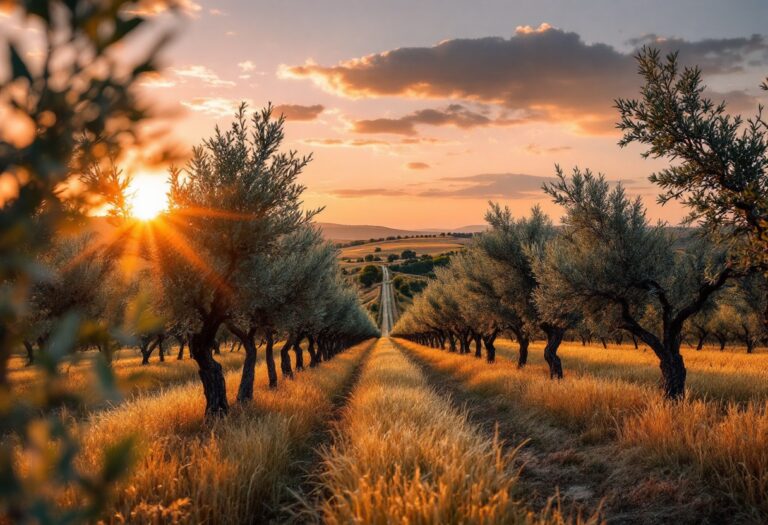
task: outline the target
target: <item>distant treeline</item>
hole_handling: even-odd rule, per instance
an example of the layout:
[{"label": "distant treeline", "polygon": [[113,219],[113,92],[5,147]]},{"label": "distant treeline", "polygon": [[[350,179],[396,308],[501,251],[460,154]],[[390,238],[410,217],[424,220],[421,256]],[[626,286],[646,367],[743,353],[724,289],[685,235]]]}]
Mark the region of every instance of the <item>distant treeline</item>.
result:
[{"label": "distant treeline", "polygon": [[471,238],[476,234],[472,233],[464,233],[442,232],[441,233],[429,234],[403,235],[392,236],[377,238],[371,238],[367,240],[355,240],[344,243],[336,243],[336,247],[339,248],[358,246],[370,243],[388,241],[419,238],[443,238],[447,237],[464,238]]}]

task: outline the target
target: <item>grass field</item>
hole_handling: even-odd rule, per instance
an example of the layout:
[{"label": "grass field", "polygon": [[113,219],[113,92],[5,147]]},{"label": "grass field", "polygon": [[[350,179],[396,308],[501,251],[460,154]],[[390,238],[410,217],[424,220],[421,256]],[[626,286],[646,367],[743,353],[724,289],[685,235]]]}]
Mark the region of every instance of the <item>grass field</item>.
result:
[{"label": "grass field", "polygon": [[[729,349],[723,352],[709,348],[697,351],[685,347],[681,349],[688,372],[687,379],[690,396],[699,399],[744,403],[768,399],[768,352],[759,352],[749,355],[741,349]],[[658,384],[660,373],[656,356],[646,347],[641,346],[639,350],[630,345],[610,345],[607,349],[597,345],[583,346],[579,343],[564,342],[558,352],[566,373],[627,382],[636,385],[654,387]],[[529,367],[543,372],[547,369],[543,356],[543,342],[532,343],[530,348]],[[517,344],[508,340],[500,340],[497,345],[500,358],[516,359]]]},{"label": "grass field", "polygon": [[[561,350],[567,377],[561,381],[551,381],[539,358],[539,345],[533,346],[531,365],[519,371],[506,348],[500,352],[501,361],[491,365],[475,358],[399,341],[409,354],[440,377],[447,378],[476,404],[480,403],[496,423],[506,428],[505,434],[529,436],[531,465],[543,464],[534,474],[549,484],[560,482],[564,492],[577,487],[584,496],[586,508],[598,508],[602,502],[606,515],[620,521],[701,523],[727,518],[735,522],[762,523],[768,514],[768,412],[764,377],[767,355],[744,356],[732,353],[702,352],[688,358],[692,396],[677,404],[663,400],[653,381],[658,371],[644,352],[625,349],[582,348],[567,345]],[[563,472],[552,469],[572,470],[574,464],[580,467],[563,480]],[[614,352],[619,355],[609,360],[608,353]],[[649,375],[638,367],[648,366]]]},{"label": "grass field", "polygon": [[[113,367],[128,398],[117,406],[93,406],[90,416],[71,420],[83,443],[76,462],[87,472],[101,468],[103,448],[132,435],[136,447],[133,469],[120,483],[103,517],[106,522],[155,523],[487,523],[540,524],[551,523],[764,523],[768,509],[768,354],[684,350],[690,387],[687,399],[679,403],[664,402],[657,387],[658,371],[651,351],[612,344],[608,349],[565,342],[560,351],[566,373],[563,381],[550,381],[540,343],[531,344],[529,364],[521,370],[516,367],[516,344],[500,339],[496,364],[395,339],[365,342],[269,390],[263,360],[257,365],[254,401],[236,406],[226,418],[205,423],[201,409],[202,395],[193,361],[174,359],[142,367],[130,350],[119,353]],[[229,398],[234,402],[240,371],[240,354],[224,352],[219,358],[225,364]],[[87,361],[71,365],[65,380],[80,389],[88,384]],[[15,384],[32,392],[38,380],[18,360],[13,371]],[[69,491],[60,497],[63,506],[81,501],[84,495]],[[35,457],[20,456],[17,460],[33,473]]]},{"label": "grass field", "polygon": [[[145,394],[196,378],[198,369],[197,364],[190,358],[186,347],[183,361],[177,360],[178,347],[168,346],[164,362],[159,362],[158,351],[154,350],[148,365],[141,365],[141,357],[136,349],[125,349],[115,352],[112,367],[118,391],[126,398],[130,398],[141,393]],[[97,390],[93,361],[99,357],[97,351],[88,351],[76,354],[76,361],[70,361],[61,368],[60,383],[56,386],[64,391],[78,392],[83,402],[83,409],[92,409],[104,402],[104,395]],[[26,359],[18,356],[11,359],[9,374],[11,385],[14,391],[22,396],[35,396],[44,377],[38,367],[25,367]],[[222,353],[218,358],[225,370],[233,370],[241,366],[243,358],[241,351],[232,353],[222,347]]]},{"label": "grass field", "polygon": [[[399,255],[405,250],[413,250],[419,255],[425,254],[434,255],[450,251],[461,250],[471,239],[466,238],[448,237],[440,237],[436,238],[418,238],[376,242],[342,248],[340,255],[340,259],[348,258],[355,259],[371,254],[381,256],[384,260],[388,254],[395,254]],[[378,247],[382,248],[380,252],[373,252]]]},{"label": "grass field", "polygon": [[[256,370],[257,383],[253,402],[236,410],[225,420],[204,426],[200,406],[202,393],[196,381],[156,393],[139,396],[115,409],[98,413],[82,427],[83,452],[77,460],[88,469],[98,469],[101,459],[96,451],[129,435],[136,439],[138,451],[133,473],[119,487],[106,520],[136,523],[182,522],[187,523],[228,523],[259,522],[276,515],[280,503],[291,496],[287,491],[297,461],[308,453],[312,434],[330,418],[336,396],[342,393],[372,343],[364,343],[315,368],[298,374],[295,380],[284,381],[277,390],[269,390],[263,362]],[[230,398],[234,401],[239,373],[233,370],[226,378]],[[70,494],[64,503],[72,502],[78,495]]]}]

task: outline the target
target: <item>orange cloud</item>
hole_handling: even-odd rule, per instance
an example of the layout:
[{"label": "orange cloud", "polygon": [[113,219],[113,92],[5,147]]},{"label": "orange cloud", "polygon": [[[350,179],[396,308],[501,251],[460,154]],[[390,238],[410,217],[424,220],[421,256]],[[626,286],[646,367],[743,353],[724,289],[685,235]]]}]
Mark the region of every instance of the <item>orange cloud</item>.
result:
[{"label": "orange cloud", "polygon": [[310,138],[302,140],[304,144],[316,146],[329,147],[391,147],[421,145],[437,145],[446,144],[446,142],[434,138],[424,137],[415,137],[413,138],[405,138],[398,140],[392,141],[377,139],[353,139],[331,138]]},{"label": "orange cloud", "polygon": [[315,119],[326,109],[321,105],[312,105],[308,106],[293,104],[282,104],[274,107],[274,115],[283,115],[287,120],[300,121],[310,121]]}]

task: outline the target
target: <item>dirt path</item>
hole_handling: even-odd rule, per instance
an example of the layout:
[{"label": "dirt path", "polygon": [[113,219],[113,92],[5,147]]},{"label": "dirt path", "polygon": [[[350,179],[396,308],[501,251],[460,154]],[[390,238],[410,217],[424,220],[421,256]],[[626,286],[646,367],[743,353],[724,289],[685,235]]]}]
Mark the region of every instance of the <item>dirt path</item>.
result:
[{"label": "dirt path", "polygon": [[381,332],[383,337],[388,337],[396,320],[396,314],[394,304],[394,296],[392,288],[392,282],[389,270],[386,266],[382,266],[383,277],[382,280],[380,304],[381,314]]},{"label": "dirt path", "polygon": [[436,390],[450,398],[456,406],[466,409],[472,422],[492,435],[496,432],[507,448],[523,444],[517,455],[522,466],[518,497],[534,510],[539,510],[545,506],[550,498],[560,496],[562,508],[568,513],[589,516],[599,510],[609,523],[649,524],[664,523],[702,523],[703,518],[709,517],[712,523],[722,522],[712,515],[711,501],[691,501],[686,493],[690,490],[692,497],[699,495],[695,487],[689,487],[679,479],[670,478],[663,473],[633,466],[612,444],[587,445],[577,434],[547,423],[529,410],[518,410],[506,400],[472,392],[448,373],[435,370],[406,347],[394,341],[404,354],[418,366]]},{"label": "dirt path", "polygon": [[282,489],[284,494],[280,507],[272,510],[257,518],[256,523],[306,523],[306,517],[301,511],[302,503],[310,500],[316,488],[313,482],[316,473],[321,467],[321,458],[319,450],[333,441],[333,431],[342,416],[350,396],[359,381],[361,373],[376,344],[376,340],[372,340],[362,354],[359,360],[342,389],[333,396],[333,406],[332,415],[324,421],[322,425],[317,428],[305,442],[295,461]]}]

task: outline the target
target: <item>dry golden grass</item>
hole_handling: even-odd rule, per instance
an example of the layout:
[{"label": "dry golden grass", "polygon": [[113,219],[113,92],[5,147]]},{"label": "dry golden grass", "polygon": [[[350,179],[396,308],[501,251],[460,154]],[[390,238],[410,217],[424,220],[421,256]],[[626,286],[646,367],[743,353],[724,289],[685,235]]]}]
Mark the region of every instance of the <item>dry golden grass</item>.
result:
[{"label": "dry golden grass", "polygon": [[574,431],[583,433],[585,438],[598,439],[615,433],[616,420],[648,404],[654,393],[651,389],[618,380],[572,374],[561,381],[551,381],[546,370],[535,365],[519,371],[512,361],[505,359],[489,366],[484,359],[436,350],[399,339],[396,341],[423,362],[443,374],[447,374],[459,381],[466,388],[475,393],[490,398],[495,398],[518,410],[523,407],[537,416]]},{"label": "dry golden grass", "polygon": [[700,476],[719,489],[723,495],[733,499],[736,505],[744,513],[744,520],[764,523],[768,517],[768,406],[765,402],[741,407],[732,404],[728,406],[724,415],[718,405],[699,400],[680,403],[658,401],[626,419],[619,432],[619,442],[622,446],[636,447],[642,459],[660,464],[684,467],[692,465]]},{"label": "dry golden grass", "polygon": [[[178,347],[167,350],[165,362],[159,362],[156,350],[152,355],[148,365],[141,365],[141,357],[135,349],[124,349],[116,352],[112,367],[118,389],[124,397],[130,398],[140,393],[147,393],[197,378],[197,363],[188,356],[188,349],[185,349],[185,358],[179,362],[176,358]],[[86,408],[94,408],[103,402],[103,397],[97,389],[98,382],[94,376],[93,360],[99,356],[94,350],[77,355],[76,361],[61,366],[61,388],[68,392],[77,392]],[[24,367],[25,360],[16,356],[12,359],[9,376],[14,394],[22,397],[34,395],[44,376],[38,367]],[[241,366],[244,354],[240,352],[232,353],[224,350],[217,358],[226,371],[233,370]]]},{"label": "dry golden grass", "polygon": [[[328,419],[333,409],[333,397],[342,391],[371,343],[362,343],[317,368],[296,374],[296,380],[282,381],[278,389],[270,390],[267,385],[264,363],[258,366],[254,401],[247,406],[234,409],[228,417],[211,425],[203,425],[203,394],[198,383],[194,381],[154,395],[141,395],[115,409],[95,414],[82,431],[83,454],[77,460],[86,467],[96,468],[100,462],[99,450],[131,434],[137,438],[138,459],[132,473],[119,487],[111,507],[110,521],[128,521],[132,523],[182,522],[187,523],[239,523],[256,520],[265,515],[285,496],[283,483],[302,446],[314,429]],[[234,400],[240,372],[234,371],[226,374],[229,397]],[[70,493],[69,502],[76,496]]]},{"label": "dry golden grass", "polygon": [[549,523],[562,521],[563,517],[554,511],[535,518],[510,497],[517,478],[517,470],[512,463],[512,458],[503,454],[499,443],[484,436],[468,422],[465,415],[454,410],[449,401],[439,396],[430,388],[421,372],[387,339],[380,339],[365,367],[359,383],[339,424],[337,439],[323,454],[324,464],[318,482],[323,491],[323,499],[316,520],[329,524],[364,523],[368,524],[409,523]]},{"label": "dry golden grass", "polygon": [[[744,403],[768,399],[768,351],[749,355],[742,350],[731,349],[721,352],[710,347],[698,352],[685,346],[682,351],[687,369],[688,394],[697,399],[729,401]],[[651,350],[642,346],[638,351],[631,345],[609,345],[608,349],[595,345],[583,346],[579,343],[565,342],[558,352],[561,357],[566,375],[588,376],[619,380],[647,386],[656,386],[660,378],[658,360]],[[546,364],[543,359],[543,343],[537,342],[530,346],[529,366],[546,374]],[[507,340],[500,340],[497,344],[499,358],[517,360],[517,344]]]},{"label": "dry golden grass", "polygon": [[[679,403],[671,403],[664,400],[654,382],[638,380],[639,374],[627,380],[598,358],[592,376],[588,363],[580,373],[569,373],[563,381],[551,381],[536,357],[532,366],[519,371],[508,359],[489,366],[484,360],[428,348],[405,341],[397,341],[421,362],[459,381],[462,388],[488,397],[489,402],[532,416],[529,421],[544,420],[580,433],[583,439],[604,441],[642,461],[650,461],[658,465],[680,467],[680,472],[693,470],[704,483],[734,500],[736,506],[748,519],[760,521],[768,518],[768,419],[766,398],[759,395],[765,385],[749,385],[761,371],[752,370],[744,378],[739,373],[739,363],[752,356],[701,352],[689,360],[693,377],[702,370],[718,370],[723,379],[708,386],[705,378],[698,379],[701,395],[710,394],[722,399],[752,398],[747,404],[693,398]],[[619,352],[619,362],[639,363],[648,358],[639,352],[626,350],[601,350],[596,352]],[[591,357],[570,347],[563,355],[582,357],[587,364]],[[708,357],[713,361],[710,367],[706,361]],[[737,386],[730,389],[729,380]]]}]

